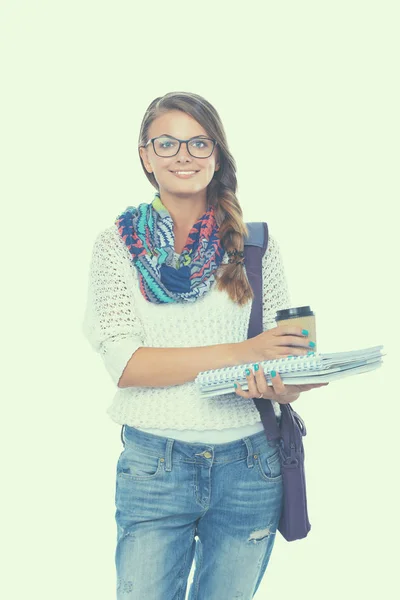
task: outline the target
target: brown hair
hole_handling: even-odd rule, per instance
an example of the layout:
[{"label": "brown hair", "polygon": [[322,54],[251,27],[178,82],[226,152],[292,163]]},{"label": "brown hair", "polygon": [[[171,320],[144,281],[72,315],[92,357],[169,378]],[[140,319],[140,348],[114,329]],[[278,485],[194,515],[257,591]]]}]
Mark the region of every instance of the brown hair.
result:
[{"label": "brown hair", "polygon": [[[193,117],[206,131],[209,136],[217,141],[219,149],[219,158],[220,168],[215,173],[207,188],[207,198],[208,206],[214,206],[215,214],[222,246],[225,251],[244,251],[244,236],[248,236],[248,230],[243,220],[243,213],[235,193],[237,188],[236,165],[234,158],[229,151],[225,133],[220,117],[215,109],[209,102],[199,95],[186,92],[171,92],[153,100],[147,109],[141,124],[138,147],[144,146],[148,140],[148,131],[151,124],[157,117],[171,110],[179,110]],[[244,305],[255,296],[242,266],[235,263],[220,264],[215,281],[218,290],[226,290],[231,299],[240,305]],[[159,187],[153,173],[147,171],[140,156],[143,169],[151,184],[159,191]]]}]

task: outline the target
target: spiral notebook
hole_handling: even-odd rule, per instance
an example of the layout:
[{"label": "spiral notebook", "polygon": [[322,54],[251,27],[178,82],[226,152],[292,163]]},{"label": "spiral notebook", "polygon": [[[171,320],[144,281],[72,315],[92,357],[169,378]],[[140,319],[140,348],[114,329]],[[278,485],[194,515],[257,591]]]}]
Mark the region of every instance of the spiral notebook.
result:
[{"label": "spiral notebook", "polygon": [[[377,369],[382,365],[383,345],[357,350],[323,354],[316,353],[309,356],[287,357],[281,359],[258,362],[265,375],[268,385],[272,385],[270,373],[273,369],[280,375],[284,384],[291,385],[296,385],[312,383],[326,383],[352,375],[363,373]],[[248,390],[247,380],[245,374],[245,368],[253,369],[253,363],[248,363],[231,367],[200,372],[195,380],[202,398],[235,392],[233,385],[236,380],[241,385],[243,390]]]}]

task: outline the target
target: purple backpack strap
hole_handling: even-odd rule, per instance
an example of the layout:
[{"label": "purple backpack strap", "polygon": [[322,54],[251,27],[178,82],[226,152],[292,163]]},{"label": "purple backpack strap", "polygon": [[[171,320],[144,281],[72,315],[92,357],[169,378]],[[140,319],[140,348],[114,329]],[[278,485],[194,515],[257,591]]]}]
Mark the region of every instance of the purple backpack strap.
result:
[{"label": "purple backpack strap", "polygon": [[[248,330],[248,338],[254,337],[263,332],[263,284],[262,259],[266,251],[268,244],[268,228],[267,223],[257,222],[246,223],[249,233],[248,237],[244,240],[244,249],[246,273],[254,294]],[[281,434],[273,407],[270,400],[253,398],[253,400],[260,413],[262,423],[268,440],[274,440],[280,438]]]},{"label": "purple backpack strap", "polygon": [[[261,419],[268,441],[280,439],[278,448],[281,456],[282,472],[284,493],[282,513],[279,521],[278,530],[288,542],[306,537],[311,528],[308,516],[306,488],[304,465],[304,448],[302,439],[306,432],[304,423],[299,415],[291,408],[290,404],[281,404],[281,420],[278,424],[272,404],[270,400],[252,398],[260,413]],[[248,338],[254,337],[263,332],[262,279],[262,258],[266,250],[268,242],[268,229],[266,223],[248,223],[249,235],[245,240],[245,263],[247,276],[254,293],[254,298],[251,313],[248,334]]]}]

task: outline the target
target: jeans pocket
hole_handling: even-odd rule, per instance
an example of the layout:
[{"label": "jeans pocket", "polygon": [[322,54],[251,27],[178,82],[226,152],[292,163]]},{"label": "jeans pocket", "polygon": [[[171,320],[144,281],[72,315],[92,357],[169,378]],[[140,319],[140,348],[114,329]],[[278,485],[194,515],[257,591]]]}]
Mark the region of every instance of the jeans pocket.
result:
[{"label": "jeans pocket", "polygon": [[257,457],[257,463],[259,471],[262,477],[266,480],[270,482],[274,482],[278,483],[282,481],[281,464],[280,454],[278,450],[271,455],[270,450],[265,452],[260,452]]},{"label": "jeans pocket", "polygon": [[154,478],[161,472],[162,458],[154,455],[150,455],[139,451],[137,447],[133,447],[126,444],[124,449],[120,454],[117,465],[117,477],[133,480],[146,480]]}]

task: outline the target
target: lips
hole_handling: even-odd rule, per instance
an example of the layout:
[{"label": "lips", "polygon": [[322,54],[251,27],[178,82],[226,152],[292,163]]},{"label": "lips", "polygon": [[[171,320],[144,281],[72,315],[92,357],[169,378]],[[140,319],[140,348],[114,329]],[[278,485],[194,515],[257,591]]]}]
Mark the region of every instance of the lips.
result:
[{"label": "lips", "polygon": [[195,176],[199,171],[190,172],[186,173],[181,173],[173,171],[169,171],[177,177],[177,178],[184,179],[189,179]]}]

